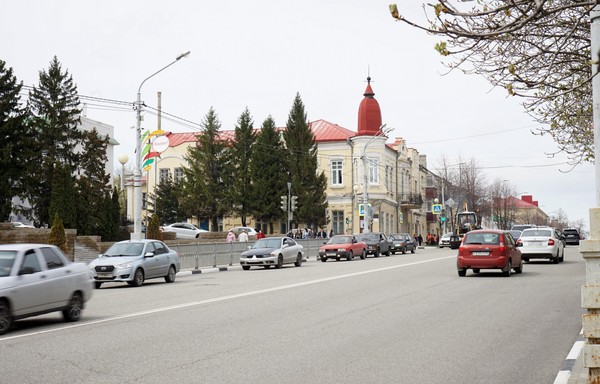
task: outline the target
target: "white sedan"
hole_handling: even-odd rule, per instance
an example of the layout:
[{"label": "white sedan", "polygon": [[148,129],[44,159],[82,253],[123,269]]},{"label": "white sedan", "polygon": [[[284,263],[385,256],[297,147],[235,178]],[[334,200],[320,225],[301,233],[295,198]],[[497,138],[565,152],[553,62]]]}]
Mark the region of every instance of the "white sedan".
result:
[{"label": "white sedan", "polygon": [[81,317],[84,303],[91,298],[94,286],[93,281],[84,263],[73,263],[56,246],[44,244],[8,244],[0,246],[0,334],[6,333],[10,328],[14,320],[51,312],[61,311],[65,321],[78,321]]},{"label": "white sedan", "polygon": [[249,249],[243,252],[240,257],[240,264],[243,270],[248,270],[252,266],[261,266],[266,269],[271,267],[280,268],[285,264],[293,264],[297,267],[301,267],[304,257],[304,253],[303,246],[299,244],[293,239],[289,237],[270,237],[257,240]]},{"label": "white sedan", "polygon": [[163,232],[172,232],[176,233],[176,238],[185,238],[190,239],[199,238],[202,233],[208,232],[207,230],[201,229],[192,224],[188,223],[173,223],[173,224],[162,227]]},{"label": "white sedan", "polygon": [[547,259],[556,264],[564,260],[564,245],[562,238],[554,228],[548,227],[537,227],[523,230],[517,242],[522,244],[522,248],[520,248],[523,260],[528,261],[531,259]]}]

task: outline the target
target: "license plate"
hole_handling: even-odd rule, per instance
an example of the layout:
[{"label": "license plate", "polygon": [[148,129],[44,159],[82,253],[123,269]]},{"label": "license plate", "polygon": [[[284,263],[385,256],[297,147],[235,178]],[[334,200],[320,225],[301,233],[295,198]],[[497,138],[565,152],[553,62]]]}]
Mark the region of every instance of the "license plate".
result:
[{"label": "license plate", "polygon": [[487,251],[475,251],[471,253],[473,254],[471,255],[476,256],[489,256],[489,252]]},{"label": "license plate", "polygon": [[336,253],[327,253],[327,256],[336,256]]},{"label": "license plate", "polygon": [[111,278],[113,277],[112,273],[97,273],[97,277],[100,278]]}]

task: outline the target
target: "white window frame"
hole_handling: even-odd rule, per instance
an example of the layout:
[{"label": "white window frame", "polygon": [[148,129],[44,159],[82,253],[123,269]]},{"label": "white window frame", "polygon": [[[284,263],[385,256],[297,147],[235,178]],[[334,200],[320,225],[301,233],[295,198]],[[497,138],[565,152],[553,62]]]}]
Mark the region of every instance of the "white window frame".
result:
[{"label": "white window frame", "polygon": [[380,180],[379,175],[379,158],[374,157],[372,158],[368,158],[368,180],[369,184],[379,184]]},{"label": "white window frame", "polygon": [[330,159],[331,177],[331,182],[332,186],[342,186],[344,181],[343,176],[343,160],[341,159],[332,159],[331,161]]}]

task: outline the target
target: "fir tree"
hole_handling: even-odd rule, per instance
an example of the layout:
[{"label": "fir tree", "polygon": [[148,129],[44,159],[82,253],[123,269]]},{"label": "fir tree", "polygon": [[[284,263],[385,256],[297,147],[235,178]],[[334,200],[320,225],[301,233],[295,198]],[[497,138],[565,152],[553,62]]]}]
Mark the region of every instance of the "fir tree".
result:
[{"label": "fir tree", "polygon": [[20,184],[21,177],[24,173],[24,169],[26,157],[24,156],[25,150],[28,146],[26,141],[32,136],[28,134],[25,118],[25,112],[20,106],[20,93],[23,83],[18,83],[11,68],[7,68],[4,61],[0,60],[0,137],[2,141],[0,148],[0,221],[8,220],[12,207],[12,198],[18,194],[17,188]]},{"label": "fir tree", "polygon": [[252,183],[252,177],[250,172],[251,162],[254,144],[256,140],[256,134],[253,129],[253,120],[247,107],[239,117],[235,129],[235,137],[229,151],[229,158],[230,172],[227,173],[230,178],[228,185],[231,196],[233,211],[237,216],[241,217],[242,226],[246,226],[246,220],[252,204],[252,197],[250,193],[250,187]]},{"label": "fir tree", "polygon": [[49,236],[48,241],[49,244],[54,245],[60,248],[63,252],[67,253],[66,240],[66,236],[64,227],[63,223],[58,214],[55,214],[53,222]]},{"label": "fir tree", "polygon": [[288,167],[291,173],[292,194],[298,197],[297,206],[294,216],[295,223],[304,223],[312,227],[320,226],[326,224],[326,213],[327,203],[325,190],[327,179],[323,173],[317,175],[317,147],[314,135],[309,126],[304,105],[298,93],[294,100],[292,108],[289,114],[286,129],[283,134],[288,154]]},{"label": "fir tree", "polygon": [[152,201],[156,201],[155,211],[164,223],[172,223],[186,220],[186,214],[180,203],[182,192],[183,183],[174,183],[170,175],[165,181],[161,181],[158,185],[152,197]]},{"label": "fir tree", "polygon": [[275,122],[270,115],[262,124],[261,130],[257,136],[250,163],[250,174],[252,181],[250,190],[251,194],[252,207],[251,212],[257,221],[269,222],[269,233],[274,233],[273,222],[280,219],[287,220],[287,213],[282,210],[280,206],[280,195],[287,195],[287,165],[284,161],[286,155],[281,138],[275,127]]},{"label": "fir tree", "polygon": [[61,224],[69,228],[76,228],[77,220],[77,205],[73,203],[77,201],[73,177],[72,176],[73,173],[69,165],[60,162],[56,162],[53,171],[53,178],[51,181],[51,189],[50,204],[48,210],[50,217],[61,216]]},{"label": "fir tree", "polygon": [[61,65],[55,56],[50,64],[48,71],[39,71],[39,85],[29,92],[28,108],[31,115],[31,124],[35,131],[34,140],[31,146],[33,150],[32,157],[27,159],[28,168],[25,173],[23,197],[27,199],[32,208],[27,212],[29,218],[34,218],[37,223],[48,223],[50,219],[49,210],[51,195],[51,181],[54,177],[55,164],[59,162],[67,165],[72,169],[76,169],[77,155],[75,151],[76,146],[81,142],[81,134],[77,127],[80,122],[80,105],[76,87],[67,71],[63,72]]},{"label": "fir tree", "polygon": [[203,131],[197,135],[197,146],[189,148],[184,158],[190,166],[182,168],[185,176],[184,183],[184,197],[186,201],[186,209],[191,216],[196,216],[199,221],[205,217],[209,219],[212,231],[218,231],[218,219],[231,211],[231,205],[228,205],[227,188],[222,176],[224,174],[226,158],[226,144],[219,136],[220,123],[217,115],[212,107],[202,121]]}]

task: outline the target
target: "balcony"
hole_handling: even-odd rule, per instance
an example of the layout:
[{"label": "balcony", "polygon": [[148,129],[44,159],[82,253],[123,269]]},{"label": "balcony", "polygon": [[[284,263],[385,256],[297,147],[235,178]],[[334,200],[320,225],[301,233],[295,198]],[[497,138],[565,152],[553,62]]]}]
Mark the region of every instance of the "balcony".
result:
[{"label": "balcony", "polygon": [[421,195],[416,193],[410,193],[408,194],[400,194],[399,197],[400,206],[403,208],[414,209],[420,208],[423,204],[423,199]]}]

